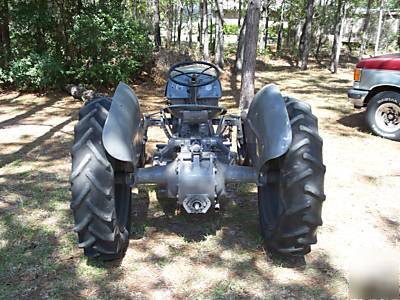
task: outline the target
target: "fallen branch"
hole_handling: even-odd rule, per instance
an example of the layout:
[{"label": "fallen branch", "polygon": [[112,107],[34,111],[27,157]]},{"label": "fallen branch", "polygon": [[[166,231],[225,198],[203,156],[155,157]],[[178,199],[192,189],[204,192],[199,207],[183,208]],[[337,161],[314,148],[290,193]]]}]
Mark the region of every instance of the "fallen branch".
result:
[{"label": "fallen branch", "polygon": [[99,96],[102,94],[97,93],[93,90],[89,89],[86,89],[83,85],[79,85],[69,84],[65,86],[65,89],[73,98],[84,101],[88,101],[92,99],[97,96]]}]

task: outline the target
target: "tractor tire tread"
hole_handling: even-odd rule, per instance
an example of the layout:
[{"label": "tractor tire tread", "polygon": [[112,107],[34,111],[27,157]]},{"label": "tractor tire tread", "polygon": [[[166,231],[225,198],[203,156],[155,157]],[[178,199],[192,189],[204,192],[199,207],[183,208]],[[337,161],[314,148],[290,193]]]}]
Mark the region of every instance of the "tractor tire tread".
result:
[{"label": "tractor tire tread", "polygon": [[264,211],[267,204],[263,204],[266,199],[262,199],[260,191],[263,187],[259,187],[259,196],[261,231],[268,247],[284,255],[305,255],[311,251],[311,245],[316,243],[316,231],[318,226],[322,225],[321,213],[322,203],[325,199],[323,188],[323,180],[326,169],[322,161],[322,139],[318,133],[318,121],[311,111],[310,105],[292,98],[285,98],[292,129],[292,142],[286,154],[278,158],[280,189],[279,209],[275,211],[276,219],[273,223],[268,223],[268,209]]},{"label": "tractor tire tread", "polygon": [[100,97],[91,101],[82,108],[79,113],[79,120],[75,127],[75,141],[72,147],[72,170],[70,178],[72,194],[70,206],[73,212],[75,223],[74,231],[78,232],[79,242],[79,247],[84,249],[85,255],[103,260],[115,259],[123,256],[128,245],[128,235],[120,232],[127,231],[118,224],[115,205],[115,187],[113,163],[102,145],[102,132],[110,106],[110,98]]}]

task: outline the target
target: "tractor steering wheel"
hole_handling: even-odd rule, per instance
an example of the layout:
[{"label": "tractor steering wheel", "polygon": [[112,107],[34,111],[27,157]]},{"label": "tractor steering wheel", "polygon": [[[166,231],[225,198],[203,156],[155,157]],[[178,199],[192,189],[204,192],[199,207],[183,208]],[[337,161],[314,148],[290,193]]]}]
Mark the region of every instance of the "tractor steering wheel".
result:
[{"label": "tractor steering wheel", "polygon": [[[189,61],[176,64],[171,67],[168,72],[168,78],[174,83],[182,86],[191,87],[199,87],[207,85],[212,83],[218,80],[220,73],[219,69],[213,64],[207,62],[201,61]],[[183,80],[183,78],[188,76],[189,80]]]}]

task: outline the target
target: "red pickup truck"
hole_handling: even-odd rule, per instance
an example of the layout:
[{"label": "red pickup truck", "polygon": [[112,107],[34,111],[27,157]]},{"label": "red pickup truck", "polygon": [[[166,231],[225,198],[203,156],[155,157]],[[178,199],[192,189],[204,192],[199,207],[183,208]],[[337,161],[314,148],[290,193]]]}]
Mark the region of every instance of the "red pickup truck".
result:
[{"label": "red pickup truck", "polygon": [[369,58],[362,60],[357,64],[354,73],[354,82],[353,86],[348,92],[348,96],[356,108],[367,107],[366,118],[367,123],[373,132],[378,135],[390,139],[400,141],[400,53]]}]

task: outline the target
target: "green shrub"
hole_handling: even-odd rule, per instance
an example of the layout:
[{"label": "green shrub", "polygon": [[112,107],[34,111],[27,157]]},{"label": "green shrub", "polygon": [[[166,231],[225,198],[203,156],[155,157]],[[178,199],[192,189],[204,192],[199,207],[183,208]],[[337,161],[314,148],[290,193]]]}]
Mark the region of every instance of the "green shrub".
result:
[{"label": "green shrub", "polygon": [[151,62],[153,50],[151,31],[146,25],[127,14],[125,5],[121,1],[110,0],[97,3],[83,2],[79,8],[71,4],[71,11],[64,11],[61,23],[57,10],[63,8],[63,1],[47,5],[51,2],[39,1],[15,2],[10,11],[12,18],[10,25],[11,49],[11,58],[1,59],[0,80],[0,86],[9,86],[22,90],[40,90],[57,87],[65,83],[87,84],[94,87],[114,85],[120,81],[131,81]]},{"label": "green shrub", "polygon": [[53,58],[53,57],[45,55],[40,55],[33,53],[25,57],[12,61],[9,68],[8,74],[4,73],[3,77],[5,83],[8,83],[22,90],[42,90],[46,88],[54,87],[61,83],[64,71],[62,65]]},{"label": "green shrub", "polygon": [[0,84],[3,84],[1,85],[8,83],[10,81],[9,72],[6,70],[0,67]]},{"label": "green shrub", "polygon": [[225,35],[238,35],[240,31],[240,29],[238,25],[232,24],[224,24],[223,29]]},{"label": "green shrub", "polygon": [[94,12],[86,15],[79,15],[75,17],[75,23],[71,37],[71,41],[79,51],[79,55],[74,60],[71,67],[68,71],[68,75],[80,83],[89,83],[95,85],[109,85],[117,83],[119,81],[129,81],[138,74],[143,67],[149,62],[152,56],[152,43],[149,37],[149,31],[146,27],[139,23],[131,20],[125,20],[100,12]]}]

